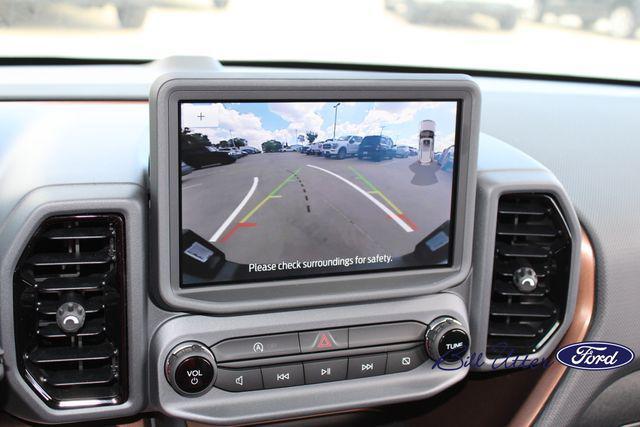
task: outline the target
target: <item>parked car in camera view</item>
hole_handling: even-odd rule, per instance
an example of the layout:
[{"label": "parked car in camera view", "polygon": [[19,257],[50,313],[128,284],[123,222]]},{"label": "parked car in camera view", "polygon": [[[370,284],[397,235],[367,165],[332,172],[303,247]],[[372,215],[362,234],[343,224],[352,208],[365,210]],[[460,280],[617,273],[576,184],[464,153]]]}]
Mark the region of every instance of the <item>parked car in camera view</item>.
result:
[{"label": "parked car in camera view", "polygon": [[342,136],[334,140],[327,141],[322,147],[324,156],[328,158],[333,157],[340,159],[357,155],[359,146],[362,141],[362,137],[353,135],[349,135],[345,136]]},{"label": "parked car in camera view", "polygon": [[195,169],[191,166],[182,161],[181,164],[181,176],[184,176],[189,174],[193,172]]},{"label": "parked car in camera view", "polygon": [[386,159],[391,159],[395,157],[396,151],[393,140],[387,136],[379,135],[371,135],[365,137],[360,144],[357,156],[360,159],[364,159],[369,158],[375,161],[380,161]]},{"label": "parked car in camera view", "polygon": [[389,10],[398,12],[411,22],[420,23],[429,20],[448,22],[454,18],[458,20],[471,17],[472,15],[479,14],[491,17],[498,21],[501,30],[512,30],[517,24],[519,18],[533,7],[533,0],[385,0],[385,7]]},{"label": "parked car in camera view", "polygon": [[553,14],[558,16],[571,14],[581,17],[583,29],[591,29],[599,19],[606,18],[609,20],[609,33],[613,36],[623,38],[629,38],[635,35],[640,26],[640,0],[536,0],[534,11],[534,18],[541,22],[546,14]]},{"label": "parked car in camera view", "polygon": [[449,172],[453,170],[454,163],[455,147],[453,145],[448,147],[436,156],[433,157],[439,165],[442,170]]},{"label": "parked car in camera view", "polygon": [[323,144],[327,141],[321,141],[317,142],[314,142],[309,144],[308,148],[305,153],[305,154],[310,155],[321,155],[322,153],[322,148]]},{"label": "parked car in camera view", "polygon": [[284,147],[282,150],[284,152],[300,152],[302,145],[300,144],[295,144]]},{"label": "parked car in camera view", "polygon": [[236,159],[240,158],[245,156],[246,154],[237,148],[233,147],[223,147],[218,149],[219,152],[227,153],[232,157]]},{"label": "parked car in camera view", "polygon": [[261,153],[261,150],[258,149],[254,147],[247,146],[247,147],[240,148],[242,149],[240,150],[246,154],[256,154]]},{"label": "parked car in camera view", "polygon": [[409,146],[405,145],[398,145],[396,148],[396,152],[395,157],[402,158],[407,158],[411,155],[411,151]]}]

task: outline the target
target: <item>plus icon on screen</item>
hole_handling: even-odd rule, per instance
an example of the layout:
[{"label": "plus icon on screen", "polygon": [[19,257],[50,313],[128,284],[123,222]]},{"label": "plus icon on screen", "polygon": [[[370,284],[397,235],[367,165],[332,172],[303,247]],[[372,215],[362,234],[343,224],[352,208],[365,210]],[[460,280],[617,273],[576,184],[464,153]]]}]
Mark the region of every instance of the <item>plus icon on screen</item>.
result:
[{"label": "plus icon on screen", "polygon": [[201,113],[197,116],[202,122],[202,120],[205,116],[204,117],[203,113]]}]

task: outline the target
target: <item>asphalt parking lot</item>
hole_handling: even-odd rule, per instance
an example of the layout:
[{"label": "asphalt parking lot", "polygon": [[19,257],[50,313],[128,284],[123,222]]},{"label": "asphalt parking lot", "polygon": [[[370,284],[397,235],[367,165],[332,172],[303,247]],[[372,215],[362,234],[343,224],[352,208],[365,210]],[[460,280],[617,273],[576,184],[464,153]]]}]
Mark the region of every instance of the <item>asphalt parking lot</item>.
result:
[{"label": "asphalt parking lot", "polygon": [[440,169],[437,163],[420,167],[414,158],[387,160],[379,163],[351,158],[340,160],[329,159],[292,152],[249,155],[230,165],[198,170],[182,178],[183,228],[189,228],[224,252],[228,260],[244,264],[361,256],[389,255],[395,257],[413,252],[416,244],[449,218],[452,175]]}]

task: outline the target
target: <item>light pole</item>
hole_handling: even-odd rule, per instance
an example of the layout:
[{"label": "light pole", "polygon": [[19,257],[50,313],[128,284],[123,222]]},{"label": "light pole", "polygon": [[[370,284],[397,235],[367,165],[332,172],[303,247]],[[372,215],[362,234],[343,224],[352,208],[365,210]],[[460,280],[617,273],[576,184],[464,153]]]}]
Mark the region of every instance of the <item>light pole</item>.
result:
[{"label": "light pole", "polygon": [[333,107],[335,111],[334,117],[333,136],[333,141],[335,141],[336,133],[337,115],[339,105],[342,103],[338,102]]},{"label": "light pole", "polygon": [[382,125],[381,125],[380,136],[382,136],[384,129],[388,126]]}]

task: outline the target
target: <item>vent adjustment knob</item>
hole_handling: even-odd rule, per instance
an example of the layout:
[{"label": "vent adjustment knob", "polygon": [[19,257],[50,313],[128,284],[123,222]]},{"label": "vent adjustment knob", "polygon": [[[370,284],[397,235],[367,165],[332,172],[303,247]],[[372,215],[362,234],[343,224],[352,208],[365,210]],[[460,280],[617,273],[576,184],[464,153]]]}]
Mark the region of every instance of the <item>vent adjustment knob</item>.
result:
[{"label": "vent adjustment knob", "polygon": [[175,347],[168,356],[165,365],[165,375],[168,381],[175,390],[182,395],[195,396],[203,394],[211,388],[215,378],[215,360],[213,355],[209,349],[203,344],[196,342],[185,342]]},{"label": "vent adjustment knob", "polygon": [[86,312],[83,306],[79,302],[70,301],[62,303],[56,312],[56,321],[60,329],[67,334],[72,334],[77,332],[81,329],[85,322]]},{"label": "vent adjustment knob", "polygon": [[513,275],[513,279],[514,283],[518,290],[524,293],[528,293],[533,291],[537,288],[538,282],[538,278],[536,272],[532,268],[528,267],[521,267],[516,270]]},{"label": "vent adjustment knob", "polygon": [[426,350],[431,359],[438,361],[439,360],[449,363],[455,362],[461,359],[467,352],[469,348],[469,337],[462,324],[457,320],[451,317],[445,316],[436,319],[429,325],[425,339]]}]

